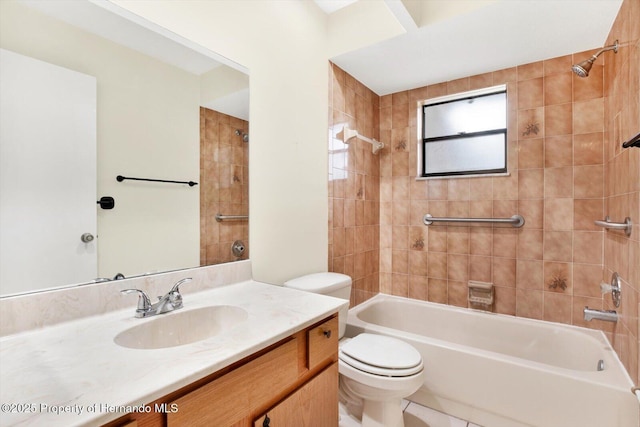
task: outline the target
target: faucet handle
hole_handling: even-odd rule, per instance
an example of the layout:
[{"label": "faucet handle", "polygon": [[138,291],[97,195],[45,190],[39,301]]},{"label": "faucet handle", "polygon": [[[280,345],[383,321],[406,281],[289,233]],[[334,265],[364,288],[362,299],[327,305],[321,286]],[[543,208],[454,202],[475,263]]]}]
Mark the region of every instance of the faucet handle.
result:
[{"label": "faucet handle", "polygon": [[179,286],[192,280],[192,278],[186,278],[177,282],[172,288],[167,295],[169,299],[175,310],[183,307],[182,296],[179,290]]},{"label": "faucet handle", "polygon": [[170,294],[175,292],[177,293],[181,292],[179,290],[179,286],[185,283],[192,281],[192,278],[185,278],[181,280],[180,280],[176,283],[174,285],[169,292]]},{"label": "faucet handle", "polygon": [[137,313],[142,312],[146,312],[150,310],[152,305],[150,300],[148,296],[144,291],[137,289],[126,289],[119,291],[123,294],[129,294],[137,291],[139,297],[138,300]]}]

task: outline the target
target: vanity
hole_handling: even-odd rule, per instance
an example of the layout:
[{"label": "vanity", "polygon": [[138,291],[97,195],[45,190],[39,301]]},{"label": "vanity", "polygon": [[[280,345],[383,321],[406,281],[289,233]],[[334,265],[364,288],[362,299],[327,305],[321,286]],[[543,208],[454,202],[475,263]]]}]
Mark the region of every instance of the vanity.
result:
[{"label": "vanity", "polygon": [[240,426],[287,425],[296,426],[337,425],[338,413],[337,316],[331,316],[317,324],[296,333],[277,343],[207,377],[153,402],[142,406],[145,413],[130,413],[106,425],[109,426],[134,426],[138,425],[161,426]]},{"label": "vanity", "polygon": [[[144,319],[134,318],[135,303],[124,309],[3,336],[0,340],[1,403],[5,404],[0,419],[3,425],[22,425],[193,426],[338,425],[338,370],[337,366],[338,332],[337,312],[345,301],[248,280],[190,293],[184,293],[184,309]],[[115,338],[145,323],[177,319],[213,307],[233,307],[247,313],[224,325],[224,312],[217,320],[184,326],[181,320],[181,329],[211,328],[213,336],[180,345],[162,344],[154,349],[143,343],[137,349],[130,342],[117,344]],[[136,300],[132,297],[125,297],[128,304]]]}]

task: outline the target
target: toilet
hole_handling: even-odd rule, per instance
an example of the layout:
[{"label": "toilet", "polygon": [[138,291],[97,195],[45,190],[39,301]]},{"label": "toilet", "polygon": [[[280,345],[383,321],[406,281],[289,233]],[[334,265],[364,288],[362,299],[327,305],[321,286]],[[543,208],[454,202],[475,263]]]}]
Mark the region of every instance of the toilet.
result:
[{"label": "toilet", "polygon": [[[340,388],[339,392],[341,404],[351,416],[361,420],[362,427],[404,427],[401,400],[416,392],[424,382],[423,362],[420,353],[410,344],[395,338],[367,333],[363,333],[352,338],[344,338],[348,312],[348,305],[339,311],[339,360]],[[284,283],[284,287],[350,300],[352,281],[348,275],[328,272],[311,274],[293,279]]]}]

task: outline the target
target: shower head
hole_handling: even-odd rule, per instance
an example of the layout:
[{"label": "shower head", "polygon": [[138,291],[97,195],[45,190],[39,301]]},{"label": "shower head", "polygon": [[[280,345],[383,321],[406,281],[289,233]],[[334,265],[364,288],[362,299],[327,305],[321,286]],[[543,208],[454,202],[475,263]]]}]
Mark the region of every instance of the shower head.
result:
[{"label": "shower head", "polygon": [[617,53],[618,49],[618,43],[617,39],[613,45],[604,47],[595,54],[592,57],[577,64],[572,65],[572,71],[578,76],[583,78],[588,76],[593,64],[599,55],[606,51],[610,50],[614,50],[614,53]]},{"label": "shower head", "polygon": [[241,130],[240,129],[236,129],[235,131],[235,135],[241,136],[244,143],[245,141],[245,143],[249,142],[249,135]]},{"label": "shower head", "polygon": [[588,77],[589,73],[589,72],[596,58],[594,55],[594,57],[576,64],[572,65],[572,71],[577,75],[580,77]]}]

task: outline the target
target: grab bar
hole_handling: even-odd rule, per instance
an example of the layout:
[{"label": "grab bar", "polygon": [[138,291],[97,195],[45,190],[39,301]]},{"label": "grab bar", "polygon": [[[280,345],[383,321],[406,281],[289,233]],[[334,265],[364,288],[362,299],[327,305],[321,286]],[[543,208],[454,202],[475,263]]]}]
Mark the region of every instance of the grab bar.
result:
[{"label": "grab bar", "polygon": [[223,215],[219,213],[215,214],[215,218],[217,222],[221,222],[227,220],[248,220],[248,215]]},{"label": "grab bar", "polygon": [[625,231],[626,236],[630,236],[632,231],[632,223],[630,217],[626,217],[624,223],[611,222],[609,216],[606,216],[604,220],[598,220],[594,221],[595,225],[606,228],[606,229],[623,230]]},{"label": "grab bar", "polygon": [[514,215],[509,218],[457,218],[445,217],[437,218],[427,213],[423,218],[424,225],[431,225],[435,222],[446,222],[469,223],[488,223],[509,224],[516,228],[519,228],[523,226],[525,222],[524,218],[520,215]]}]

